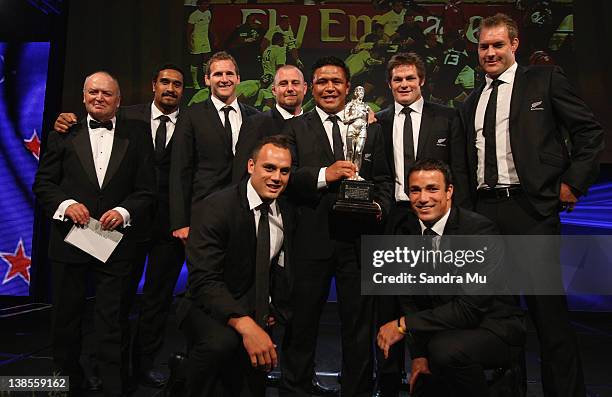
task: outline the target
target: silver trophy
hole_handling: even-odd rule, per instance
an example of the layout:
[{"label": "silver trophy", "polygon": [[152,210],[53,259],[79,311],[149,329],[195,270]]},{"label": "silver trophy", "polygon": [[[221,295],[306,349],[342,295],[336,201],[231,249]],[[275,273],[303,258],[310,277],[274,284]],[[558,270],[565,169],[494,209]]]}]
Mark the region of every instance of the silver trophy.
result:
[{"label": "silver trophy", "polygon": [[346,212],[361,214],[378,214],[379,208],[373,201],[373,197],[374,185],[362,178],[359,174],[362,169],[362,162],[363,152],[367,136],[368,118],[370,108],[363,100],[365,91],[363,87],[357,86],[354,92],[354,99],[349,102],[345,107],[344,112],[344,124],[349,126],[346,137],[347,154],[346,159],[356,165],[357,172],[353,178],[343,180],[340,185],[339,197],[333,207],[335,211]]},{"label": "silver trophy", "polygon": [[346,138],[347,150],[347,161],[351,161],[356,166],[357,170],[354,180],[363,180],[359,175],[362,163],[363,149],[367,138],[368,116],[370,109],[368,105],[363,100],[365,92],[363,86],[357,86],[354,91],[354,99],[347,104],[344,110],[344,124],[348,125],[348,129]]}]

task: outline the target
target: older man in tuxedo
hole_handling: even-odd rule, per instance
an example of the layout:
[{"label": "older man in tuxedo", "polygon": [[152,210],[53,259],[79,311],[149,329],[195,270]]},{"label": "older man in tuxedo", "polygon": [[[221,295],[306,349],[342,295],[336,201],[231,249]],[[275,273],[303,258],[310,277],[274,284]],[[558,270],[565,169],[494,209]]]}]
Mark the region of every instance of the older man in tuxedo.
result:
[{"label": "older man in tuxedo", "polygon": [[[143,385],[153,387],[162,387],[167,379],[166,375],[155,368],[155,359],[163,344],[168,315],[172,301],[174,288],[184,261],[184,245],[180,239],[172,236],[169,224],[169,175],[174,132],[180,113],[179,107],[183,92],[184,74],[181,68],[176,65],[169,63],[158,66],[154,71],[152,81],[153,101],[148,103],[120,107],[118,111],[119,117],[141,123],[154,146],[154,157],[157,186],[157,211],[152,224],[152,238],[148,252],[147,267],[136,334],[133,347],[132,367],[133,373]],[[56,131],[64,133],[78,121],[76,115],[71,113],[63,113],[58,116],[54,127]],[[145,262],[134,268],[134,290],[141,277]],[[89,386],[92,391],[100,387],[100,379],[95,375],[89,378]]]},{"label": "older man in tuxedo", "polygon": [[[496,223],[502,234],[517,235],[554,235],[560,233],[559,210],[571,211],[580,197],[598,177],[598,156],[603,148],[603,130],[586,105],[575,93],[561,69],[556,66],[521,66],[516,63],[515,54],[519,46],[517,23],[502,13],[483,19],[480,28],[478,54],[480,64],[486,74],[484,83],[469,96],[460,112],[461,124],[453,133],[451,164],[457,180],[457,204],[473,208]],[[576,336],[570,325],[565,296],[542,296],[532,295],[525,298],[537,331],[541,347],[542,382],[546,396],[585,396],[584,379]],[[551,252],[548,261],[554,265],[548,278],[561,285],[558,252]],[[517,265],[526,264],[527,273],[533,263],[524,255],[516,260]]]},{"label": "older man in tuxedo", "polygon": [[[152,216],[155,197],[155,177],[151,142],[141,124],[114,117],[120,102],[119,84],[116,79],[106,72],[96,72],[85,79],[83,100],[88,114],[86,119],[73,126],[67,134],[50,133],[34,184],[33,189],[45,212],[53,219],[50,236],[49,255],[53,269],[54,302],[52,336],[54,362],[60,372],[71,377],[71,394],[78,395],[83,375],[79,363],[81,340],[81,325],[84,308],[88,272],[94,274],[96,288],[96,302],[94,315],[99,371],[104,383],[105,394],[111,396],[125,395],[128,371],[128,347],[129,337],[128,316],[132,290],[131,273],[134,267],[143,260],[149,236],[148,221]],[[63,241],[72,225],[83,227],[88,225],[91,218],[99,219],[103,230],[120,230],[124,237],[104,264],[87,253]]]}]

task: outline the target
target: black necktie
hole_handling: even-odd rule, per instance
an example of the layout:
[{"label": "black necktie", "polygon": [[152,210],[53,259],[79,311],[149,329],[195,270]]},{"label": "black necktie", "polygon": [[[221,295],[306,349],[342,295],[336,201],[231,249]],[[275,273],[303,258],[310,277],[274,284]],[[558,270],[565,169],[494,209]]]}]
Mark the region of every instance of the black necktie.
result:
[{"label": "black necktie", "polygon": [[415,152],[414,145],[412,124],[411,115],[412,109],[406,105],[401,111],[405,116],[403,131],[404,167],[404,189],[405,193],[409,196],[408,182],[408,177],[410,169],[415,161]]},{"label": "black necktie", "polygon": [[498,86],[503,82],[495,78],[491,84],[492,89],[490,95],[486,108],[483,126],[483,135],[485,140],[484,167],[484,180],[486,185],[490,188],[494,188],[497,184],[498,178],[497,156],[496,149],[496,115]]},{"label": "black necktie", "polygon": [[344,150],[338,121],[339,117],[336,115],[329,115],[328,119],[333,123],[332,131],[332,135],[334,158],[336,161],[341,160],[345,160],[344,154]]},{"label": "black necktie", "polygon": [[226,138],[228,139],[229,143],[229,147],[230,153],[233,153],[233,139],[232,128],[229,116],[230,111],[234,111],[234,108],[230,106],[225,106],[221,109],[224,113],[224,126],[226,134]]},{"label": "black necktie", "polygon": [[156,160],[160,160],[163,156],[165,152],[165,148],[167,135],[167,123],[170,119],[167,115],[162,115],[157,118],[159,121],[159,125],[156,131],[155,138],[155,154]]},{"label": "black necktie", "polygon": [[256,262],[256,268],[255,289],[256,293],[255,312],[255,320],[261,326],[265,328],[269,311],[269,283],[270,261],[270,238],[269,211],[270,207],[269,203],[264,202],[257,208],[260,212],[260,217],[258,222],[257,235]]},{"label": "black necktie", "polygon": [[95,120],[91,119],[89,122],[89,127],[92,129],[106,128],[109,131],[113,129],[113,124],[111,120],[108,120],[104,122],[99,122]]},{"label": "black necktie", "polygon": [[423,230],[423,235],[430,236],[438,236],[438,234],[432,229],[428,227],[427,228]]}]

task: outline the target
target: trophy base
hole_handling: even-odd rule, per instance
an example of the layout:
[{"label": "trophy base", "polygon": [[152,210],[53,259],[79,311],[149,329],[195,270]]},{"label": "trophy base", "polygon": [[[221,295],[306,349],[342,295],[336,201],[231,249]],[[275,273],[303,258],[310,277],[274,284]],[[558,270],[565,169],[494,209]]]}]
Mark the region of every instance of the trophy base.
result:
[{"label": "trophy base", "polygon": [[373,193],[374,185],[371,183],[364,180],[343,180],[341,183],[338,199],[333,206],[333,211],[366,214],[378,214],[380,211],[379,207],[373,202]]},{"label": "trophy base", "polygon": [[333,210],[337,212],[344,212],[362,214],[368,214],[377,215],[380,211],[379,207],[373,203],[362,203],[340,200],[333,204]]}]

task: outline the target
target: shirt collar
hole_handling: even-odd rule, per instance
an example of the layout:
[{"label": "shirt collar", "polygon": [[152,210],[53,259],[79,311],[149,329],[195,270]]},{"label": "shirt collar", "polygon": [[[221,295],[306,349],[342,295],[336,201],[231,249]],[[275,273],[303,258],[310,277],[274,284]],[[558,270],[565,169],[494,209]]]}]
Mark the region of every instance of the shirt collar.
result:
[{"label": "shirt collar", "polygon": [[[503,83],[512,84],[514,84],[513,83],[518,65],[515,61],[515,63],[503,72],[503,73],[496,79],[502,81]],[[489,89],[493,80],[490,76],[486,75],[485,76],[485,82],[486,80],[485,90]]]},{"label": "shirt collar", "polygon": [[275,105],[276,108],[283,118],[285,120],[302,115],[303,113],[303,109],[301,109],[299,114],[296,116],[293,115],[283,108],[278,104]]},{"label": "shirt collar", "polygon": [[[437,235],[443,235],[446,224],[450,214],[451,209],[449,208],[445,215],[437,221],[434,225],[430,227]],[[421,229],[421,234],[423,234],[423,232],[427,227],[419,218],[419,222]]]},{"label": "shirt collar", "polygon": [[[164,113],[160,111],[157,107],[154,102],[152,102],[151,107],[151,117],[152,119],[156,119],[161,116],[164,115]],[[176,124],[177,118],[179,111],[178,107],[177,110],[169,114],[166,114],[170,119],[170,121],[174,124]]]},{"label": "shirt collar", "polygon": [[[330,114],[327,113],[323,110],[317,106],[315,108],[322,122],[323,122],[327,121]],[[339,112],[335,114],[342,122],[344,119],[344,109]]]},{"label": "shirt collar", "polygon": [[222,108],[226,106],[230,106],[238,113],[240,110],[238,103],[237,98],[236,98],[228,105],[213,95],[210,96],[210,97],[218,113],[219,112],[220,112]]},{"label": "shirt collar", "polygon": [[[424,100],[422,96],[414,102],[408,106],[413,110],[411,111],[418,113],[422,113],[424,102]],[[394,102],[395,108],[395,115],[399,115],[404,108],[405,106],[396,101]]]},{"label": "shirt collar", "polygon": [[[255,189],[252,185],[252,181],[250,177],[247,183],[247,198],[250,210],[253,210],[260,206],[263,202],[261,198]],[[273,200],[270,204],[270,215],[274,216],[276,207],[276,200]]]},{"label": "shirt collar", "polygon": [[[105,128],[105,131],[107,131],[110,133],[114,133],[116,126],[116,117],[113,117],[110,121],[112,122],[113,128],[112,130],[106,130]],[[90,133],[93,131],[89,126],[90,121],[95,119],[88,114],[87,117],[87,127]]]}]

